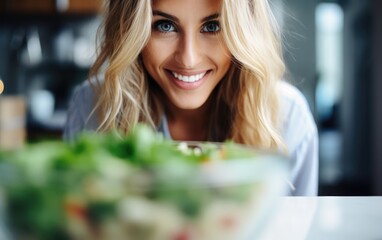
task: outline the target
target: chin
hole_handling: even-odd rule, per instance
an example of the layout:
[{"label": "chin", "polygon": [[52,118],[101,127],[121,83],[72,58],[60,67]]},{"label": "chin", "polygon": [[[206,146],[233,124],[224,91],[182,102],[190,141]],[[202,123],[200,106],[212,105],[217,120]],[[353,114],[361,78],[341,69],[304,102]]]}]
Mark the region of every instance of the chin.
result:
[{"label": "chin", "polygon": [[188,105],[182,104],[178,104],[180,105],[176,105],[177,108],[185,110],[194,110],[199,108],[202,107],[203,104],[186,104]]},{"label": "chin", "polygon": [[173,103],[177,108],[185,110],[193,110],[197,109],[201,107],[205,104],[206,101],[200,101],[184,100],[185,101],[181,101],[173,102]]}]

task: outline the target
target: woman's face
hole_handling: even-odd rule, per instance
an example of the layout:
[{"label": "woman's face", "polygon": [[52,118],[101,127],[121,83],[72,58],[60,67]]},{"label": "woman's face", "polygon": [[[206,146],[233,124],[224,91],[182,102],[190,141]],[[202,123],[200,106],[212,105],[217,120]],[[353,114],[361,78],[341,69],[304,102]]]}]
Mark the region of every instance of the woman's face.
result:
[{"label": "woman's face", "polygon": [[152,4],[153,12],[152,34],[147,45],[142,52],[142,57],[144,65],[151,77],[157,82],[164,92],[169,100],[176,108],[183,109],[196,109],[202,106],[206,101],[215,87],[222,79],[228,70],[231,63],[231,55],[221,39],[220,32],[219,17],[221,0],[154,0]]}]

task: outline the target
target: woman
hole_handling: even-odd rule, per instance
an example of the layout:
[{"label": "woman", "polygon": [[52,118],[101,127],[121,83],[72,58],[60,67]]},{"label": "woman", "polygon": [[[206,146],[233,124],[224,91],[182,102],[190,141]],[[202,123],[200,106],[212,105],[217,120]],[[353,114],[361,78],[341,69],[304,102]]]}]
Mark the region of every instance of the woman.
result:
[{"label": "woman", "polygon": [[301,94],[292,86],[282,81],[284,70],[279,34],[267,0],[143,0],[139,1],[121,0],[110,0],[103,28],[103,37],[99,55],[90,73],[92,80],[77,89],[70,107],[64,136],[68,139],[73,138],[79,131],[86,130],[108,131],[115,128],[127,133],[138,122],[146,123],[161,132],[167,137],[175,140],[222,141],[229,139],[259,148],[286,151],[290,157],[292,175],[291,180],[295,188],[292,195],[317,195],[317,129],[305,100]]}]

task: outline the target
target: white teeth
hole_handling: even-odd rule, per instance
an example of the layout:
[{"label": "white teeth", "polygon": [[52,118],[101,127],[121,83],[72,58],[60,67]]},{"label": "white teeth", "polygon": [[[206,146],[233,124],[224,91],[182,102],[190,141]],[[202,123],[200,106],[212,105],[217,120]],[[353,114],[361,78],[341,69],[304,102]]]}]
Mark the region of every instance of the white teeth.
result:
[{"label": "white teeth", "polygon": [[178,79],[185,82],[194,82],[198,81],[203,78],[206,73],[206,72],[195,75],[188,76],[184,76],[175,72],[172,72],[173,76]]}]

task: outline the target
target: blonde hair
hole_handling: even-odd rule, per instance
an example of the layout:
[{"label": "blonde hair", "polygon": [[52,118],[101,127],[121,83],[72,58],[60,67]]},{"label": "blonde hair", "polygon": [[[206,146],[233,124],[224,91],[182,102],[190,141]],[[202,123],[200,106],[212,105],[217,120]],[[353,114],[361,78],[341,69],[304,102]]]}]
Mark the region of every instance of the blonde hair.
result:
[{"label": "blonde hair", "polygon": [[[230,69],[224,78],[211,95],[209,101],[213,101],[217,105],[209,123],[211,131],[210,136],[214,135],[213,141],[222,141],[230,139],[236,142],[267,149],[286,149],[280,134],[279,111],[277,92],[277,83],[285,73],[279,34],[267,0],[222,0],[222,8],[220,20],[223,40],[233,57]],[[103,26],[104,31],[100,54],[91,70],[90,75],[95,76],[102,71],[102,66],[107,65],[104,75],[104,79],[97,89],[99,98],[96,106],[100,119],[99,131],[107,131],[115,128],[126,132],[138,122],[145,122],[154,128],[158,125],[163,113],[163,109],[159,87],[150,81],[141,61],[140,54],[150,37],[152,16],[151,0],[130,1],[126,0],[110,0],[109,7]]]},{"label": "blonde hair", "polygon": [[[231,77],[226,80],[231,81],[235,81],[237,85],[237,93],[232,108],[234,111],[234,118],[232,124],[232,138],[234,141],[264,148],[281,149],[285,149],[285,145],[280,134],[279,107],[277,92],[277,83],[283,76],[285,69],[284,63],[282,57],[282,51],[280,37],[280,33],[267,0],[251,0],[241,1],[223,0],[221,16],[221,24],[225,42],[233,57],[235,62],[235,66]],[[232,97],[226,101],[232,101]]]},{"label": "blonde hair", "polygon": [[107,65],[103,75],[103,82],[99,81],[96,89],[98,98],[96,104],[96,108],[100,123],[98,131],[107,131],[115,128],[125,132],[132,128],[137,122],[145,122],[153,126],[155,125],[152,115],[151,103],[153,102],[148,91],[149,87],[145,75],[143,66],[139,58],[141,51],[150,38],[152,13],[150,0],[131,1],[121,0],[110,0],[106,16],[102,25],[103,35],[101,50],[95,62],[90,71],[90,79],[95,76],[98,80],[98,74],[102,71],[104,66]]}]

